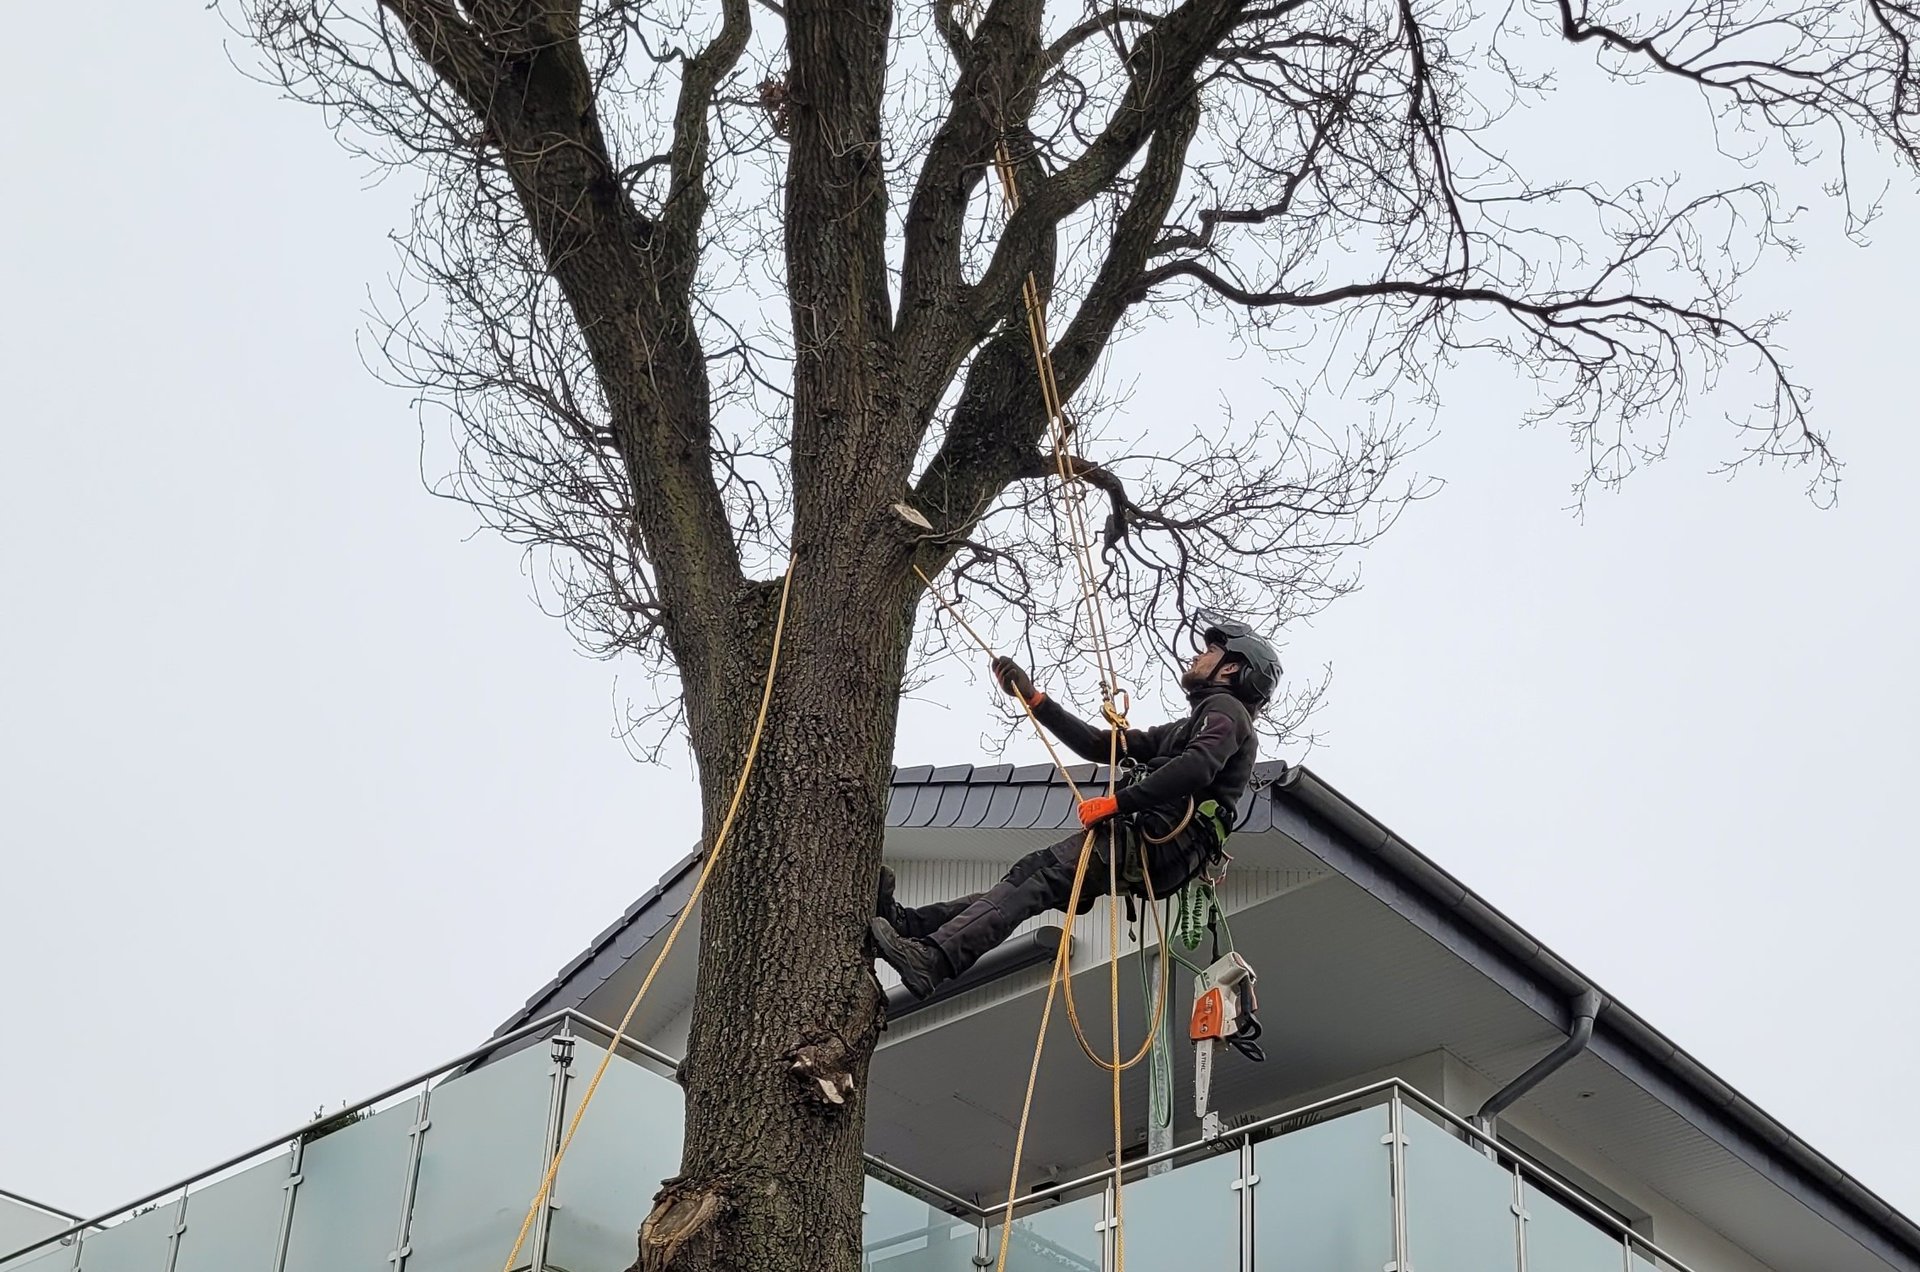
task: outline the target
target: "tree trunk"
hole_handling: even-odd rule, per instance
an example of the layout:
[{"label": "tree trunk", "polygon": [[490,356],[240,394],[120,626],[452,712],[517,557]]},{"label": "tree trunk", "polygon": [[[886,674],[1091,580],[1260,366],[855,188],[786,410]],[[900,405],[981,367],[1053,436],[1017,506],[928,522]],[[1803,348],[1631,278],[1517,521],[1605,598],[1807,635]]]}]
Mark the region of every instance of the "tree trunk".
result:
[{"label": "tree trunk", "polygon": [[[758,757],[735,826],[701,904],[701,958],[688,1053],[680,1077],[686,1095],[686,1139],[680,1174],[663,1187],[640,1235],[639,1272],[798,1269],[852,1272],[858,1266],[866,1077],[884,1006],[865,949],[865,928],[873,910],[898,701],[910,633],[913,591],[903,580],[910,540],[886,509],[899,495],[871,468],[865,480],[848,473],[840,523],[832,529],[797,525],[793,593],[775,690]],[[709,845],[721,822],[752,732],[778,598],[778,582],[754,585],[740,607],[739,652],[724,690],[689,695]]]},{"label": "tree trunk", "polygon": [[[794,586],[781,667],[759,759],[730,843],[703,902],[701,963],[686,1068],[687,1128],[681,1175],[665,1186],[640,1236],[641,1271],[855,1272],[859,1261],[866,1078],[884,1007],[864,945],[873,908],[892,748],[917,587],[907,566],[916,540],[889,508],[905,496],[919,426],[894,366],[884,245],[886,197],[879,128],[891,13],[888,0],[794,0],[786,7],[790,102],[785,218],[788,297],[795,339],[792,451]],[[777,593],[762,587],[751,606],[755,630],[737,645],[728,683],[689,686],[690,722],[710,837],[720,819],[747,744]]]}]

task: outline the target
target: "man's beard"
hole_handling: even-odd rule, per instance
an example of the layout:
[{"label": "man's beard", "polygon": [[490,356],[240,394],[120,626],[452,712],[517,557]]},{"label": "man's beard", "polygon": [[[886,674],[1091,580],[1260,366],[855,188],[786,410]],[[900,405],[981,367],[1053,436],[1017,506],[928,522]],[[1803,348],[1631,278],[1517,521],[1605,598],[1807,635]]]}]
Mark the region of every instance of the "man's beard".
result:
[{"label": "man's beard", "polygon": [[1179,684],[1184,691],[1191,691],[1205,685],[1210,678],[1210,674],[1202,674],[1191,668],[1183,671]]}]

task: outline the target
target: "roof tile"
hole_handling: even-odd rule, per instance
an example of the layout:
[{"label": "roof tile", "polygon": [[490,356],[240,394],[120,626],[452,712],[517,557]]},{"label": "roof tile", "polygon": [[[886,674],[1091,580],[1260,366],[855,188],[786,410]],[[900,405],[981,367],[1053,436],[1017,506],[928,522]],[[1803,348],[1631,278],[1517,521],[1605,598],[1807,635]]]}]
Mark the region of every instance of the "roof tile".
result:
[{"label": "roof tile", "polygon": [[971,788],[963,784],[953,783],[939,787],[940,794],[930,826],[943,829],[953,827],[960,818],[962,811],[971,792]]},{"label": "roof tile", "polygon": [[969,786],[967,790],[965,804],[952,824],[955,829],[972,829],[980,826],[1003,787],[981,786]]},{"label": "roof tile", "polygon": [[1037,824],[1046,803],[1047,788],[1036,785],[1026,785],[1019,788],[1018,802],[1006,821],[1004,828],[1031,828]]}]

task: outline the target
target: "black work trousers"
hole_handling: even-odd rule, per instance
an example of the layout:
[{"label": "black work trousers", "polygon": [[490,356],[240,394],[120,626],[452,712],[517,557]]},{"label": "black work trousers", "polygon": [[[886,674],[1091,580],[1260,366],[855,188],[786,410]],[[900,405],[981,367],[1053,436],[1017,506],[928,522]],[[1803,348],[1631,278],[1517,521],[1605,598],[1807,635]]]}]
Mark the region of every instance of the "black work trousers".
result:
[{"label": "black work trousers", "polygon": [[[1078,831],[1054,844],[1023,857],[986,893],[911,910],[915,932],[937,946],[955,977],[1007,939],[1022,922],[1049,910],[1063,910],[1068,902],[1086,832]],[[1194,825],[1162,845],[1136,839],[1155,897],[1168,897],[1202,869],[1215,847],[1211,830]],[[1109,890],[1108,847],[1113,837],[1103,825],[1094,837],[1095,860],[1089,864],[1081,892],[1081,914]],[[1144,886],[1122,882],[1123,889],[1145,896]],[[1123,847],[1135,831],[1125,826],[1118,832]]]}]

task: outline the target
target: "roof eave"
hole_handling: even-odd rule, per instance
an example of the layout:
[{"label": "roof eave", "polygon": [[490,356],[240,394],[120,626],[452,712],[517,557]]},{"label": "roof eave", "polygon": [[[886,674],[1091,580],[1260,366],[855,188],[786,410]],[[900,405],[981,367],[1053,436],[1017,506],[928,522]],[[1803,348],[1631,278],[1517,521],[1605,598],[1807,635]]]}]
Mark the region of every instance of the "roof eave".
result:
[{"label": "roof eave", "polygon": [[[1295,766],[1273,785],[1273,798],[1295,803],[1339,834],[1338,844],[1296,834],[1304,847],[1455,950],[1549,1018],[1567,1025],[1569,1000],[1585,989],[1604,989],[1523,931],[1517,924],[1311,770]],[[1810,1209],[1851,1230],[1882,1259],[1920,1271],[1920,1227],[1752,1102],[1611,994],[1607,1005],[1596,1025],[1593,1050],[1728,1147],[1767,1173]],[[1401,882],[1414,884],[1419,896],[1409,898]],[[1365,868],[1368,861],[1385,868],[1385,874]]]}]

